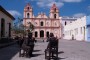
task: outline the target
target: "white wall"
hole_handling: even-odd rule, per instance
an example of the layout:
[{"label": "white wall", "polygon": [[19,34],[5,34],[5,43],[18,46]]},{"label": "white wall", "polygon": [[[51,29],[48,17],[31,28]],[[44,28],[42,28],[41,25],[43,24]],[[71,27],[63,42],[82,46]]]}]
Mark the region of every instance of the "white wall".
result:
[{"label": "white wall", "polygon": [[[1,18],[4,18],[5,22],[5,37],[8,37],[9,33],[8,30],[9,32],[9,27],[8,23],[11,23],[11,27],[12,25],[12,19],[2,12],[0,10],[0,31],[1,29]],[[1,35],[1,30],[0,33]]]},{"label": "white wall", "polygon": [[[65,33],[64,39],[72,39],[72,35],[74,35],[74,39],[75,39],[80,41],[85,40],[84,35],[84,26],[85,28],[85,36],[86,34],[86,16],[85,16],[81,18],[79,18],[75,21],[74,21],[71,23],[65,26],[64,27],[64,35]],[[81,29],[82,30],[82,34],[81,31]],[[81,28],[82,26],[82,29]]]}]

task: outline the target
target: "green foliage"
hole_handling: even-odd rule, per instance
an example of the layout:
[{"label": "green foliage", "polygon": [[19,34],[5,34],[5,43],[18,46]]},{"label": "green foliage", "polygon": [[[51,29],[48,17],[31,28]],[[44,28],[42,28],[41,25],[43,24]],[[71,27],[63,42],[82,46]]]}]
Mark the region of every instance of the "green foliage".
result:
[{"label": "green foliage", "polygon": [[29,29],[28,27],[29,32],[32,32],[34,29],[35,27],[30,21],[29,25]]},{"label": "green foliage", "polygon": [[22,24],[20,24],[19,27],[15,26],[13,26],[12,31],[16,32],[14,33],[16,34],[20,34],[18,33],[25,34],[25,26]]},{"label": "green foliage", "polygon": [[[23,35],[33,31],[35,26],[30,22],[29,21],[29,26],[28,27],[24,26],[21,22],[24,20],[19,18],[18,19],[18,20],[16,24],[17,25],[14,25],[12,29],[15,33],[15,34],[19,34],[19,33],[23,34]],[[26,31],[28,28],[28,32]]]}]

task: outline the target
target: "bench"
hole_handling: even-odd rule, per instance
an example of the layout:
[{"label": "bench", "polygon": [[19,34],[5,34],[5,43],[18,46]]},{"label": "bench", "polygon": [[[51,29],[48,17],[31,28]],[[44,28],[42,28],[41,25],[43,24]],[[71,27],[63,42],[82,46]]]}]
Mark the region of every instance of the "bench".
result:
[{"label": "bench", "polygon": [[[34,46],[34,42],[36,42],[34,37],[33,40],[28,39],[30,40],[24,38],[23,41],[24,39],[23,43],[21,43],[23,42],[19,43],[20,47],[19,55],[20,57],[23,56],[30,57],[30,55],[32,55],[33,50]],[[21,39],[20,41],[22,41]]]},{"label": "bench", "polygon": [[48,48],[46,49],[45,50],[45,59],[49,59],[47,60],[53,59],[57,59],[58,57],[58,40],[53,41],[52,43],[50,43]]},{"label": "bench", "polygon": [[23,44],[21,48],[20,46],[19,55],[19,57],[23,56],[27,56],[25,57],[29,56],[28,53],[30,49],[30,47]]}]

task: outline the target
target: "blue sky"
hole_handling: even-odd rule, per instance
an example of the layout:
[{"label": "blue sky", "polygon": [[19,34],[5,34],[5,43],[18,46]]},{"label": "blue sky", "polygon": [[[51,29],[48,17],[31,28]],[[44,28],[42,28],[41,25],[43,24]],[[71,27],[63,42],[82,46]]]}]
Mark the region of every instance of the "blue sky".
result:
[{"label": "blue sky", "polygon": [[60,16],[69,16],[80,17],[86,15],[90,15],[90,0],[0,0],[0,5],[2,6],[10,13],[16,18],[18,17],[23,18],[23,12],[24,8],[27,3],[31,3],[30,4],[33,8],[35,17],[37,14],[38,16],[38,12],[45,12],[47,16],[48,14],[49,16],[49,10],[52,4],[55,3],[58,7],[60,12]]}]

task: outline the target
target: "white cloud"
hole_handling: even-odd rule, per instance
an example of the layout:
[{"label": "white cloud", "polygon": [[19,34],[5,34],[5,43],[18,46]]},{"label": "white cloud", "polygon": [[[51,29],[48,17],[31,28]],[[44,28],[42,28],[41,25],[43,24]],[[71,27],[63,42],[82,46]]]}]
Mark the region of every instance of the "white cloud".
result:
[{"label": "white cloud", "polygon": [[83,13],[79,13],[72,15],[75,17],[79,17],[77,18],[85,16],[87,14]]},{"label": "white cloud", "polygon": [[83,0],[63,0],[63,2],[81,2]]},{"label": "white cloud", "polygon": [[59,1],[51,0],[39,0],[37,3],[38,6],[41,7],[49,7],[49,9],[52,5],[53,4],[55,3],[59,9],[61,7],[65,4]]},{"label": "white cloud", "polygon": [[45,7],[43,8],[49,7],[50,8],[54,2],[56,4],[58,8],[62,7],[64,4],[64,2],[68,2],[66,3],[71,2],[82,2],[82,0],[25,0],[26,2],[35,1],[36,1],[36,4],[40,7]]},{"label": "white cloud", "polygon": [[14,16],[21,16],[21,15],[18,11],[14,10],[8,10],[9,13]]}]

